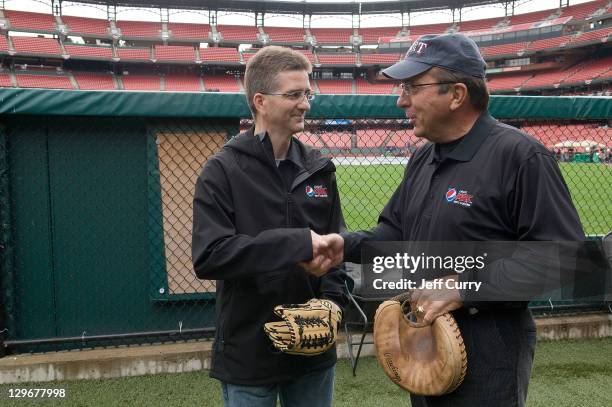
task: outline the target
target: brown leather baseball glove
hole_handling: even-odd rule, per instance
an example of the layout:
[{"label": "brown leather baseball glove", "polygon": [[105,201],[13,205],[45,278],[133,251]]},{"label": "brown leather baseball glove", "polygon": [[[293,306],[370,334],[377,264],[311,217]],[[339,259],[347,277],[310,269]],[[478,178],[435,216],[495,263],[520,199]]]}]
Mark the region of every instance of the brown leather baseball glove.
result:
[{"label": "brown leather baseball glove", "polygon": [[283,321],[264,323],[264,330],[276,348],[281,351],[292,355],[311,356],[321,354],[334,346],[337,336],[338,325],[342,317],[342,311],[336,304],[331,301],[323,299],[312,299],[304,304],[288,304],[276,306],[274,312]]},{"label": "brown leather baseball glove", "polygon": [[411,393],[419,395],[440,395],[452,392],[463,382],[467,369],[467,357],[463,340],[455,319],[449,312],[437,317],[431,325],[420,322],[414,322],[412,312],[408,312],[410,307],[406,295],[400,295],[382,303],[376,311],[374,325],[374,338],[377,358],[385,373],[398,385]]}]

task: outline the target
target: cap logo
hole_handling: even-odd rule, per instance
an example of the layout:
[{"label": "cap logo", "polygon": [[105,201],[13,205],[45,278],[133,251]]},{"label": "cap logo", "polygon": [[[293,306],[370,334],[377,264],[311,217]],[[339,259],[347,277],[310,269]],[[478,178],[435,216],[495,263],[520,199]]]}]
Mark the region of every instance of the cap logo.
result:
[{"label": "cap logo", "polygon": [[412,54],[422,54],[427,47],[427,43],[422,42],[418,41],[415,41],[411,46],[408,51],[406,55],[407,56],[411,55]]}]

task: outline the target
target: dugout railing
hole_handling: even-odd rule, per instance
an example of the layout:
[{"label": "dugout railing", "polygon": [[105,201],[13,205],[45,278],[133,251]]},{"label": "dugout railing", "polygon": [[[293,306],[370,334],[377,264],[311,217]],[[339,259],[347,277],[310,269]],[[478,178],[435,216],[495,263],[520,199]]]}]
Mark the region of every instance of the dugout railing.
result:
[{"label": "dugout railing", "polygon": [[[192,269],[190,254],[193,185],[205,161],[232,136],[250,125],[250,114],[242,94],[202,93],[67,91],[34,89],[0,89],[0,245],[1,283],[0,350],[11,353],[205,339],[214,335],[214,281],[197,281]],[[372,227],[383,206],[400,181],[406,162],[423,141],[415,137],[392,95],[317,95],[300,139],[321,149],[335,161],[344,214],[350,230]],[[556,154],[587,234],[600,237],[612,229],[612,128],[612,97],[531,97],[493,96],[490,105],[491,114],[532,134]],[[582,304],[560,304],[578,309]]]}]

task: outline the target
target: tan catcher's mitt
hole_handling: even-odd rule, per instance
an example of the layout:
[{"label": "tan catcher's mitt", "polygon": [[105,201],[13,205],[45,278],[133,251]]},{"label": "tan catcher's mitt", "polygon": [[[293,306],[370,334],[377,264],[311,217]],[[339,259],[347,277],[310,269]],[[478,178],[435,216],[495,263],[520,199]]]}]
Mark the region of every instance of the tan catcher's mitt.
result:
[{"label": "tan catcher's mitt", "polygon": [[383,302],[376,311],[374,326],[374,338],[377,358],[385,373],[398,385],[413,394],[420,395],[440,395],[452,392],[463,382],[467,369],[467,357],[463,340],[456,321],[449,312],[437,317],[431,325],[413,321],[413,312],[406,312],[410,307],[409,301],[403,301],[408,297],[403,294]]},{"label": "tan catcher's mitt", "polygon": [[336,340],[338,325],[342,317],[342,312],[338,306],[331,301],[322,299],[312,299],[304,304],[288,304],[276,306],[274,310],[275,314],[280,317],[283,321],[266,323],[263,328],[275,347],[281,351],[293,355],[312,356],[322,354],[333,346]]}]

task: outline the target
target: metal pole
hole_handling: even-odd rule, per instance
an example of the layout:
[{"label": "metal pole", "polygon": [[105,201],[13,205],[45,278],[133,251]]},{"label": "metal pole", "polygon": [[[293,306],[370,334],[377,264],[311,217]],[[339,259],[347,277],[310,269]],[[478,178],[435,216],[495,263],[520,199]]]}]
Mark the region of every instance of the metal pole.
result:
[{"label": "metal pole", "polygon": [[5,356],[3,341],[14,328],[14,306],[13,257],[10,215],[9,174],[8,154],[6,130],[3,125],[0,129],[0,269],[2,272],[0,274],[0,357]]}]

